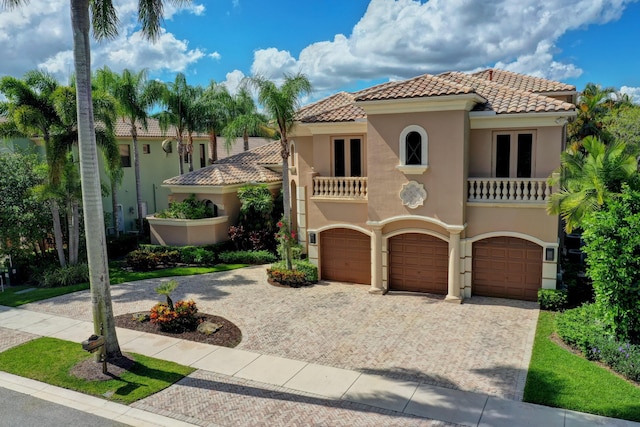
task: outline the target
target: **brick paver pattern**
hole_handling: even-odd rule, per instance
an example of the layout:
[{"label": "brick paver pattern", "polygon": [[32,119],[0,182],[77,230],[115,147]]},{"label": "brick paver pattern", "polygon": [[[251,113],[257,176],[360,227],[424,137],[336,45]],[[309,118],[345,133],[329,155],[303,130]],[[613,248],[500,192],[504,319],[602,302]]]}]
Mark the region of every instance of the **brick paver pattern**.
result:
[{"label": "brick paver pattern", "polygon": [[130,406],[140,409],[176,418],[193,424],[205,426],[241,426],[254,427],[305,426],[368,427],[373,426],[454,427],[456,424],[416,417],[409,415],[342,400],[334,400],[267,384],[221,375],[199,370],[174,385],[155,395],[135,403]]},{"label": "brick paver pattern", "polygon": [[[194,299],[200,311],[225,317],[239,326],[243,333],[243,340],[237,348],[277,356],[390,377],[409,380],[512,399],[518,399],[518,378],[528,366],[527,351],[531,344],[531,332],[535,330],[538,313],[537,304],[530,302],[479,297],[468,298],[462,305],[445,303],[442,298],[427,295],[390,293],[384,296],[368,294],[368,286],[323,282],[311,287],[295,289],[270,286],[267,282],[264,265],[226,272],[175,278],[181,284],[172,296],[173,300]],[[158,301],[164,300],[153,290],[163,279],[154,279],[112,286],[113,309],[116,315],[148,310]],[[91,321],[90,295],[88,290],[26,305],[27,309]]]}]

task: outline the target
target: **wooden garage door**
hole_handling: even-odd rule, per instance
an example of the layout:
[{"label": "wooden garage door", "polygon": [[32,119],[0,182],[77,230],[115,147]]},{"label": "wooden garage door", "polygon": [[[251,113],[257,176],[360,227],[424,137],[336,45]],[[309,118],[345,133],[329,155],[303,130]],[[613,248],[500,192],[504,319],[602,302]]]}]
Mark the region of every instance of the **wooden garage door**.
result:
[{"label": "wooden garage door", "polygon": [[397,290],[443,294],[447,294],[448,258],[448,243],[438,238],[429,235],[414,233],[408,233],[395,236],[389,239],[389,290]]},{"label": "wooden garage door", "polygon": [[330,280],[366,284],[371,284],[371,260],[370,237],[360,232],[353,230],[340,228],[324,231],[320,233],[320,250],[321,278],[324,280]]},{"label": "wooden garage door", "polygon": [[542,273],[542,248],[538,245],[522,239],[510,237],[497,237],[478,241],[473,244],[472,291],[476,295],[528,300],[537,301],[537,292],[541,285]]}]

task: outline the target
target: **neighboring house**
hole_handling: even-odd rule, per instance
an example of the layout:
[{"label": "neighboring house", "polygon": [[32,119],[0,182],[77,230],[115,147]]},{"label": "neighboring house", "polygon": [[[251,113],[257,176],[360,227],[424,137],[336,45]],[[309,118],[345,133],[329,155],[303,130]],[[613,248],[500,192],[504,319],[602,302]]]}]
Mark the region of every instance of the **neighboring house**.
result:
[{"label": "neighboring house", "polygon": [[575,86],[494,69],[471,74],[452,72],[381,84],[355,93],[339,93],[301,109],[291,142],[291,191],[296,196],[292,214],[311,261],[318,265],[321,279],[368,284],[372,292],[401,291],[424,292],[446,295],[447,300],[456,301],[476,295],[536,300],[538,288],[556,288],[559,218],[547,215],[545,205],[552,190],[546,180],[560,164],[560,154],[565,144],[565,123],[575,115]]},{"label": "neighboring house", "polygon": [[237,195],[238,188],[248,184],[266,184],[274,194],[280,189],[282,182],[282,164],[279,141],[274,141],[257,147],[219,160],[213,164],[196,171],[173,177],[164,181],[162,187],[171,193],[170,200],[181,201],[194,194],[212,208],[216,218],[187,221],[148,217],[151,229],[151,240],[152,244],[173,245],[205,245],[227,240],[229,227],[237,223],[241,204]]},{"label": "neighboring house", "polygon": [[[162,186],[163,181],[179,173],[177,142],[175,129],[172,127],[163,133],[156,119],[149,119],[146,132],[140,125],[137,130],[140,160],[141,182],[141,189],[143,204],[147,208],[143,213],[143,217],[168,208],[169,190]],[[120,206],[121,224],[121,231],[129,231],[136,230],[137,209],[133,152],[133,146],[129,125],[121,120],[117,120],[116,135],[119,145],[124,174],[122,183],[118,189],[118,202]],[[193,162],[194,172],[208,165],[209,154],[209,136],[205,134],[195,134],[193,140]],[[218,137],[217,150],[218,159],[241,152],[243,148],[242,138],[237,139],[229,153],[225,150],[223,138]],[[261,146],[271,141],[263,138],[250,138],[249,143],[250,148]],[[102,198],[105,212],[112,212],[111,195]],[[101,163],[102,183],[108,186],[109,181]],[[188,172],[188,156],[183,158],[185,172]],[[183,144],[188,142],[186,133],[183,138]],[[113,232],[112,226],[108,231]]]}]

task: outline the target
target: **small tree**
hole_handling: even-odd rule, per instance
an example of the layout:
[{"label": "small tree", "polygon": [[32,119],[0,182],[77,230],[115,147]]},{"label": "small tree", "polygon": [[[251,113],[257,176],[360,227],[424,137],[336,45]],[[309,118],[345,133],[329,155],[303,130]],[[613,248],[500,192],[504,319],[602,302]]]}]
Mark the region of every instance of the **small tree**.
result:
[{"label": "small tree", "polygon": [[179,284],[176,280],[171,280],[164,283],[155,288],[156,292],[160,295],[164,295],[166,298],[166,304],[172,312],[174,309],[174,305],[170,295],[177,288]]},{"label": "small tree", "polygon": [[637,183],[632,187],[628,184],[623,184],[622,193],[608,202],[603,209],[587,216],[584,222],[583,237],[586,243],[583,249],[587,256],[588,274],[592,278],[595,295],[595,301],[603,320],[619,340],[628,340],[634,343],[640,343],[640,270],[640,199],[640,194]]}]

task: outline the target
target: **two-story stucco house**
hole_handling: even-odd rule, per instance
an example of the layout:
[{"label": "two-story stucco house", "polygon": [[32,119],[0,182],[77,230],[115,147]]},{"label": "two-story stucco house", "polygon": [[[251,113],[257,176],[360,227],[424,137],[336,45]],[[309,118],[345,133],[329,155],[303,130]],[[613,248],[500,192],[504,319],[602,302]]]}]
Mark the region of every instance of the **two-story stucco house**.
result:
[{"label": "two-story stucco house", "polygon": [[321,279],[369,284],[371,292],[407,291],[443,294],[451,302],[477,295],[535,300],[539,288],[556,288],[559,218],[546,214],[546,202],[552,190],[546,180],[559,165],[567,120],[575,115],[575,86],[495,69],[471,74],[452,72],[381,84],[355,93],[341,92],[300,109],[291,142],[290,179],[293,218],[311,261],[318,265]]}]

